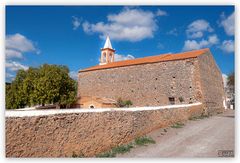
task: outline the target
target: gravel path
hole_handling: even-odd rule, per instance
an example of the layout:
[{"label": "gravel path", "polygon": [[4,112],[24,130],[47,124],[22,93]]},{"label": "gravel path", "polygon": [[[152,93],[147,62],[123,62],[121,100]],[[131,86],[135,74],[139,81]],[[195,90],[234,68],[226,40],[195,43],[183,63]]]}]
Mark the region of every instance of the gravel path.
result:
[{"label": "gravel path", "polygon": [[156,130],[147,135],[150,136],[156,141],[156,144],[153,144],[141,147],[137,147],[133,149],[129,152],[122,155],[118,155],[118,157],[218,157],[219,150],[234,150],[234,110],[229,110],[225,112],[225,113],[207,118],[193,121],[188,121],[183,128],[177,128],[179,129],[171,128],[167,128],[167,133],[162,129]]}]

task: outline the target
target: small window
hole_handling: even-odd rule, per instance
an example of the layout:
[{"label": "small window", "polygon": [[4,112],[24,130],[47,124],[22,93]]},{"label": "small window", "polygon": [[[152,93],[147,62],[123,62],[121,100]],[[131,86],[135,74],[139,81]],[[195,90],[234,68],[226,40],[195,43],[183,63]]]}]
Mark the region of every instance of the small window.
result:
[{"label": "small window", "polygon": [[89,108],[91,108],[91,109],[96,107],[93,106],[95,105],[90,105]]},{"label": "small window", "polygon": [[158,78],[155,78],[155,80],[158,80]]},{"label": "small window", "polygon": [[175,98],[173,97],[169,97],[169,103],[172,105],[176,104],[175,103]]}]

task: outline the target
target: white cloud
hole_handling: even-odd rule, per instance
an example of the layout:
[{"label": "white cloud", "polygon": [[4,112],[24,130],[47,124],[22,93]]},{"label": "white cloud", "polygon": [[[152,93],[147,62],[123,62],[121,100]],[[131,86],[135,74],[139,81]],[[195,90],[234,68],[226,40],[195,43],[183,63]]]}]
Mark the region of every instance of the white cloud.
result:
[{"label": "white cloud", "polygon": [[187,30],[186,31],[188,38],[199,38],[203,37],[205,31],[206,32],[213,32],[213,30],[209,23],[210,22],[205,21],[207,20],[200,19],[198,20],[197,20],[193,22],[189,25],[188,26]]},{"label": "white cloud", "polygon": [[167,16],[168,15],[167,12],[162,10],[158,9],[156,13],[156,16]]},{"label": "white cloud", "polygon": [[207,40],[203,39],[201,41],[191,40],[186,40],[184,44],[183,51],[194,50],[203,48],[210,47],[213,45],[215,45],[219,43],[219,39],[218,39],[217,35],[213,35],[209,36]]},{"label": "white cloud", "polygon": [[27,70],[29,67],[22,64],[18,62],[12,61],[7,61],[5,64],[7,70],[14,71],[14,72],[20,70],[20,69]]},{"label": "white cloud", "polygon": [[222,75],[224,86],[225,88],[227,85],[227,80],[228,76],[226,74],[222,74]]},{"label": "white cloud", "polygon": [[212,45],[216,44],[220,41],[219,40],[216,34],[209,36],[208,39],[209,44]]},{"label": "white cloud", "polygon": [[72,79],[77,80],[78,78],[78,72],[74,71],[70,71],[69,74]]},{"label": "white cloud", "polygon": [[7,58],[20,58],[18,59],[23,58],[23,56],[21,52],[11,49],[6,49],[5,52]]},{"label": "white cloud", "polygon": [[24,52],[35,51],[36,49],[33,44],[31,40],[28,39],[24,36],[18,33],[17,33],[13,35],[10,35],[6,36],[6,48],[9,49],[13,49],[17,50],[21,52]]},{"label": "white cloud", "polygon": [[72,20],[73,30],[77,30],[81,24],[81,19],[77,18],[79,17],[72,16]]},{"label": "white cloud", "polygon": [[234,52],[234,41],[232,40],[224,40],[221,45],[220,48],[221,49],[225,52],[227,53],[231,53]]},{"label": "white cloud", "polygon": [[82,25],[84,32],[89,33],[87,34],[95,33],[99,33],[101,38],[105,39],[106,35],[109,35],[112,40],[125,40],[134,42],[144,40],[142,39],[150,38],[154,37],[154,31],[156,31],[157,27],[156,21],[155,19],[156,15],[153,13],[149,11],[144,11],[140,9],[130,8],[124,8],[120,13],[116,14],[111,14],[107,16],[107,23],[101,22],[90,24],[89,22],[85,21]]},{"label": "white cloud", "polygon": [[178,33],[176,28],[173,29],[167,32],[168,35],[171,35],[178,36]]},{"label": "white cloud", "polygon": [[127,55],[115,54],[114,60],[116,61],[120,61],[125,60],[135,59],[135,57],[129,54]]},{"label": "white cloud", "polygon": [[9,58],[21,58],[23,57],[23,53],[30,52],[32,52],[38,54],[41,52],[34,46],[33,42],[24,36],[18,33],[17,33],[13,35],[7,35],[6,38],[5,42],[6,46],[6,57]]},{"label": "white cloud", "polygon": [[234,26],[235,22],[234,24],[234,11],[231,15],[226,18],[226,17],[224,13],[221,15],[221,19],[220,26],[224,26],[223,27],[227,35],[231,36],[234,35],[234,28],[235,30]]}]

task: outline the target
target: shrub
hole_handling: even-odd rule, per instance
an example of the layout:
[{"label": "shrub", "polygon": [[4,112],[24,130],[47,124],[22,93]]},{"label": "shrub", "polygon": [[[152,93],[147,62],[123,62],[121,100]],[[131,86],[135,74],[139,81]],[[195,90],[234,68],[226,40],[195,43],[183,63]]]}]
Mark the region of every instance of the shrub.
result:
[{"label": "shrub", "polygon": [[131,101],[130,100],[126,100],[128,101],[125,101],[125,106],[130,107],[132,105],[133,105]]},{"label": "shrub", "polygon": [[185,101],[184,100],[183,97],[179,97],[179,100],[181,103]]},{"label": "shrub", "polygon": [[156,142],[150,137],[143,136],[145,137],[140,137],[135,139],[135,144],[138,145],[142,146],[148,144],[155,144]]},{"label": "shrub", "polygon": [[122,154],[130,151],[130,149],[134,147],[131,143],[126,145],[121,145],[113,148],[109,151],[102,153],[99,154],[95,157],[106,157],[104,158],[109,157],[116,157],[117,154]]},{"label": "shrub", "polygon": [[184,123],[176,122],[178,123],[176,123],[170,127],[174,128],[182,128],[184,125]]},{"label": "shrub", "polygon": [[124,107],[130,107],[130,106],[134,104],[130,101],[132,100],[128,100],[124,101],[120,98],[117,100],[117,107],[121,108]]},{"label": "shrub", "polygon": [[142,137],[139,137],[134,140],[134,142],[130,142],[129,144],[121,145],[118,146],[111,149],[111,150],[101,153],[95,156],[98,157],[116,157],[117,154],[122,154],[130,151],[132,147],[133,148],[137,146],[136,145],[142,146],[148,144],[155,144],[155,142],[151,137],[147,137],[146,136]]}]

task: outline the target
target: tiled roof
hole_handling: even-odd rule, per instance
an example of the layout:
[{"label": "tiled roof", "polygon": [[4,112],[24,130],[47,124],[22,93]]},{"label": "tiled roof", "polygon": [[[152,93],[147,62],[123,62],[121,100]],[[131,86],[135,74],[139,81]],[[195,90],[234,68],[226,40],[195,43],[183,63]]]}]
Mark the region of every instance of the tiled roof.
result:
[{"label": "tiled roof", "polygon": [[205,53],[210,50],[207,48],[205,49],[195,50],[181,53],[173,54],[165,54],[140,58],[130,60],[126,60],[122,61],[114,62],[103,65],[98,65],[88,68],[79,71],[79,72],[94,71],[92,70],[106,69],[118,67],[123,67],[132,65],[145,64],[160,62],[168,61],[179,60],[190,58],[194,58]]}]

